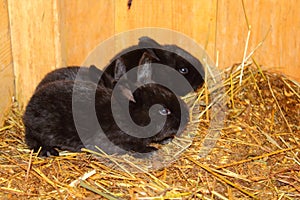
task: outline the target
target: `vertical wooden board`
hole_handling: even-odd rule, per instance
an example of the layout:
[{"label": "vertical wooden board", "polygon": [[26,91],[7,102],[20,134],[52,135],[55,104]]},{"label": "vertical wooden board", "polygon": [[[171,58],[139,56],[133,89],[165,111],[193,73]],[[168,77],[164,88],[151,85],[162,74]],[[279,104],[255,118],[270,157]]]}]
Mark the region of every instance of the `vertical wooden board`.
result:
[{"label": "vertical wooden board", "polygon": [[187,35],[192,39],[193,39],[204,48],[208,53],[212,59],[214,59],[215,49],[215,42],[216,20],[216,1],[194,0],[187,1],[183,0],[173,0],[173,11],[172,9],[173,16],[172,25],[173,29]]},{"label": "vertical wooden board", "polygon": [[[110,37],[114,34],[114,1],[100,0],[74,1],[61,1],[61,25],[62,29],[61,30],[62,38],[64,38],[62,46],[64,47],[63,54],[65,54],[66,64],[69,65],[78,65],[82,64],[85,59],[92,50],[100,43]],[[101,55],[99,55],[99,59],[101,59]],[[103,66],[99,66],[100,68]]]},{"label": "vertical wooden board", "polygon": [[[273,71],[279,71],[284,73],[291,77],[300,81],[300,41],[299,37],[300,31],[300,14],[297,8],[300,8],[300,1],[295,0],[287,1],[276,0],[278,1],[267,0],[265,1],[261,1],[259,5],[253,1],[245,1],[245,8],[250,7],[249,11],[249,22],[253,28],[253,32],[252,36],[254,41],[257,43],[261,40],[270,28],[270,33],[267,37],[265,42],[255,55],[259,63],[265,67]],[[259,10],[255,9],[259,6]]]},{"label": "vertical wooden board", "polygon": [[245,42],[247,35],[247,26],[243,11],[243,9],[241,1],[218,0],[217,23],[216,45],[216,49],[219,53],[219,66],[223,68],[230,66],[235,63],[241,62],[243,57],[243,50],[245,46]]},{"label": "vertical wooden board", "polygon": [[[159,27],[172,29],[181,32],[194,39],[200,44],[207,45],[208,54],[214,59],[215,49],[219,51],[219,67],[227,67],[242,60],[247,34],[247,26],[241,1],[216,0],[212,1],[196,0],[185,1],[181,0],[146,0],[140,1],[134,0],[131,9],[127,10],[127,1],[123,0],[108,1],[104,0],[72,1],[42,1],[34,0],[29,2],[7,0],[9,9],[11,29],[12,46],[16,79],[17,95],[21,103],[26,103],[40,79],[49,71],[65,64],[70,65],[79,65],[84,61],[89,52],[101,42],[117,33],[143,27]],[[299,67],[299,52],[300,14],[295,8],[299,7],[300,1],[294,0],[289,1],[273,0],[258,1],[244,0],[246,10],[252,29],[248,53],[262,40],[271,26],[271,31],[264,44],[254,55],[258,62],[266,67],[279,70],[295,78],[300,82]],[[136,36],[127,39],[126,44],[136,44]],[[165,39],[169,39],[167,34],[159,42],[164,43]],[[118,52],[122,46],[116,46],[114,53]],[[7,41],[0,45],[10,45]],[[99,60],[103,57],[99,52]],[[103,52],[108,51],[103,48]]]},{"label": "vertical wooden board", "polygon": [[[300,43],[299,37],[300,29],[300,13],[296,10],[300,5],[300,1],[294,0],[291,1],[271,0],[258,1],[244,0],[245,8],[249,23],[251,26],[251,33],[247,55],[262,41],[270,29],[270,31],[263,45],[255,52],[254,57],[258,62],[261,65],[266,69],[283,72],[284,73],[299,81],[300,79],[300,59],[299,61]],[[218,0],[219,4],[217,26],[217,48],[220,53],[220,67],[227,67],[235,63],[242,61],[248,29],[241,1],[236,1]]]},{"label": "vertical wooden board", "polygon": [[1,84],[0,91],[1,96],[0,105],[0,125],[1,125],[5,111],[9,106],[12,101],[12,97],[14,94],[14,81],[13,68],[11,50],[10,31],[9,24],[8,9],[7,0],[0,0],[0,55],[0,86]]},{"label": "vertical wooden board", "polygon": [[[122,32],[135,29],[141,29],[146,27],[165,28],[184,34],[194,40],[199,44],[208,48],[211,56],[214,52],[215,38],[215,16],[216,14],[215,1],[210,2],[194,0],[187,1],[179,0],[171,0],[165,1],[153,0],[133,1],[131,9],[128,11],[126,3],[122,0],[116,0],[116,33]],[[187,50],[190,48],[187,44],[182,44],[179,37],[178,39],[176,34],[170,34],[166,32],[155,38],[158,42],[164,44],[172,41]],[[121,44],[115,44],[123,47],[117,46],[114,48],[118,51],[124,47],[124,44],[136,44],[140,33],[139,32],[125,39],[131,42],[126,41]],[[148,30],[150,35],[157,36],[154,31]]]},{"label": "vertical wooden board", "polygon": [[3,119],[3,118],[10,107],[13,100],[15,90],[14,89],[14,83],[13,66],[12,64],[8,64],[4,69],[0,71],[0,85],[1,83],[0,92],[1,96],[0,107],[0,126],[2,125]]},{"label": "vertical wooden board", "polygon": [[150,27],[159,27],[172,29],[173,6],[172,4],[173,0],[163,0],[165,1],[157,0],[143,0],[141,1],[137,0],[133,0],[132,5],[130,10],[127,9],[127,1],[121,0],[115,0],[116,4],[115,9],[115,32],[118,33],[125,31],[139,28]]},{"label": "vertical wooden board", "polygon": [[14,62],[14,69],[16,77],[16,84],[17,98],[21,104],[26,104],[33,92],[36,86],[43,76],[49,71],[61,65],[60,46],[60,42],[58,41],[58,30],[57,26],[58,20],[57,13],[57,4],[56,0],[50,1],[45,1],[33,0],[29,2],[25,1],[20,1],[8,0],[8,4],[11,30],[12,51]]},{"label": "vertical wooden board", "polygon": [[[159,28],[172,29],[172,19],[173,15],[172,11],[173,7],[172,4],[173,0],[166,0],[162,1],[158,0],[153,0],[133,1],[132,5],[130,10],[127,9],[127,1],[121,0],[116,0],[115,13],[115,32],[116,34],[131,30],[138,29],[153,27]],[[139,35],[142,31],[137,33],[137,35],[133,34],[125,39],[124,44],[117,43],[115,48],[117,53],[126,46],[122,45],[127,44],[133,45],[138,43],[137,38],[143,35]],[[168,35],[160,35],[158,42],[164,43],[164,38],[169,37]],[[151,30],[144,32],[151,34]]]}]

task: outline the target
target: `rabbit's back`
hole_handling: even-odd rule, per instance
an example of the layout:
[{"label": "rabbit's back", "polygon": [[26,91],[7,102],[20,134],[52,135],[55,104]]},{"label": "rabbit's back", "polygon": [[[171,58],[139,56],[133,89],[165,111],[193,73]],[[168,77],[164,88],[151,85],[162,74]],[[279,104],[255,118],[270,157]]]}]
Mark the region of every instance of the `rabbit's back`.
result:
[{"label": "rabbit's back", "polygon": [[[34,93],[27,106],[23,117],[23,121],[25,126],[25,139],[28,146],[36,151],[41,147],[45,150],[41,153],[45,155],[50,148],[53,153],[55,147],[72,151],[79,151],[83,146],[79,136],[78,136],[73,114],[74,109],[79,109],[73,106],[75,105],[88,105],[91,110],[92,103],[91,105],[96,88],[98,88],[98,95],[102,95],[102,101],[97,104],[106,103],[108,104],[103,106],[107,107],[110,101],[107,89],[100,87],[93,83],[85,82],[77,82],[75,92],[74,89],[74,81],[55,81],[48,84],[44,87]],[[92,124],[80,124],[83,125],[82,130],[88,131],[92,131]],[[83,113],[87,117],[85,113]]]},{"label": "rabbit's back", "polygon": [[113,78],[96,67],[97,66],[92,65],[90,67],[80,66],[70,66],[57,69],[52,71],[45,75],[45,77],[41,80],[36,89],[37,90],[46,85],[55,81],[84,81],[91,82],[108,87],[108,88],[112,88],[113,80]]}]

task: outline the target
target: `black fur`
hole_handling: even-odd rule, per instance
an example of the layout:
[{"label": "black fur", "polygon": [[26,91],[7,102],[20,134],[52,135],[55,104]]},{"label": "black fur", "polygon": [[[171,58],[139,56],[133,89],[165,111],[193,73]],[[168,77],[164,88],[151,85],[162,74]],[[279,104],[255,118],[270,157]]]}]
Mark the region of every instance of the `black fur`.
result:
[{"label": "black fur", "polygon": [[[130,47],[124,50],[119,53],[111,60],[110,64],[106,67],[104,71],[111,76],[114,77],[114,69],[116,65],[116,60],[122,58],[128,72],[132,68],[139,66],[139,62],[141,57],[146,51],[150,51],[156,59],[153,59],[152,62],[162,64],[170,67],[178,71],[185,68],[189,71],[185,74],[181,74],[190,84],[194,90],[203,85],[204,81],[204,70],[201,62],[189,53],[181,48],[175,45],[161,45],[152,39],[148,37],[141,37],[138,45]],[[174,78],[169,76],[169,71],[163,71],[160,69],[154,67],[152,77],[154,82],[160,82],[162,78],[167,85],[168,86],[177,85],[175,92],[178,96],[183,96],[190,92],[191,92],[190,88],[183,85],[177,84],[178,80],[174,80]],[[136,76],[131,76],[133,77],[129,77],[130,80],[136,80]]]},{"label": "black fur", "polygon": [[36,88],[36,90],[38,90],[42,87],[52,82],[56,81],[67,80],[71,80],[84,81],[88,81],[100,84],[106,87],[111,88],[113,87],[113,84],[114,80],[107,74],[93,65],[89,66],[91,67],[70,66],[62,68],[57,69],[50,72],[43,78]]},{"label": "black fur", "polygon": [[[154,136],[147,138],[137,138],[126,134],[115,123],[111,112],[111,96],[112,90],[101,85],[92,82],[80,81],[76,82],[76,90],[74,93],[74,81],[64,80],[48,82],[45,86],[36,91],[30,100],[26,108],[23,118],[25,129],[25,139],[28,146],[36,152],[41,147],[41,156],[58,155],[56,148],[72,151],[79,151],[84,146],[78,134],[78,130],[88,136],[99,131],[94,124],[99,122],[105,134],[111,142],[115,144],[118,148],[108,145],[102,144],[103,140],[96,138],[88,138],[101,147],[108,153],[121,153],[125,150],[141,153],[153,152],[157,149],[149,145],[153,142],[162,143],[165,140],[171,138],[177,133],[181,119],[184,128],[188,121],[188,110],[184,102],[176,97],[172,92],[165,88],[155,84],[148,84],[139,88],[133,93],[136,103],[130,101],[129,110],[134,122],[142,126],[149,123],[148,109],[154,104],[160,104],[171,111],[162,130]],[[80,126],[76,128],[73,117],[72,102],[74,105],[74,98],[72,101],[72,95],[78,95],[77,103],[81,119]],[[89,110],[93,109],[94,106],[98,120],[93,121],[90,116]],[[121,109],[118,114],[122,118],[124,112]],[[95,96],[95,105],[90,103]],[[180,104],[182,104],[184,109],[180,112]],[[123,151],[118,150],[120,147]],[[127,119],[124,119],[125,124]]]}]

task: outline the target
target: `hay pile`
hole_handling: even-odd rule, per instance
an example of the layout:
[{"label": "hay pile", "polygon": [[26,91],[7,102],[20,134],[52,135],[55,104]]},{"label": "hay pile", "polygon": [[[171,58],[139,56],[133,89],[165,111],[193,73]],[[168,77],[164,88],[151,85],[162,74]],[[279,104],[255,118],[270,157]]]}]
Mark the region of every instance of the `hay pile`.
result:
[{"label": "hay pile", "polygon": [[[12,108],[4,125],[0,130],[0,197],[4,199],[84,199],[120,199],[221,199],[300,199],[300,161],[299,157],[300,149],[300,88],[299,84],[288,79],[283,76],[261,71],[258,67],[245,66],[244,70],[243,83],[239,84],[239,71],[228,70],[224,83],[226,91],[228,97],[226,103],[227,110],[225,123],[219,140],[208,156],[200,159],[198,157],[204,137],[209,126],[209,111],[200,106],[201,118],[192,122],[197,128],[192,142],[174,162],[170,165],[158,170],[148,171],[129,161],[126,163],[138,172],[133,172],[123,168],[123,163],[106,156],[97,157],[89,153],[75,153],[63,152],[61,157],[41,158],[37,157],[28,150],[24,141],[24,128],[21,121],[22,112],[16,104]],[[197,99],[207,105],[208,96],[204,88],[197,93],[203,94]],[[110,166],[106,165],[109,160],[112,164]]]}]

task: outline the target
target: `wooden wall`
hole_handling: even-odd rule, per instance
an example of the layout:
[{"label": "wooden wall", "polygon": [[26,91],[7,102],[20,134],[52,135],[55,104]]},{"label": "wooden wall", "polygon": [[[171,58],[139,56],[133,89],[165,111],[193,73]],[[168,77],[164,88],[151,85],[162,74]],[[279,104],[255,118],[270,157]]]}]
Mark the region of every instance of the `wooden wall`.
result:
[{"label": "wooden wall", "polygon": [[12,56],[10,36],[9,22],[7,1],[5,0],[0,0],[0,125],[3,117],[3,115],[6,110],[11,104],[12,100],[12,96],[14,95],[14,80],[13,67]]},{"label": "wooden wall", "polygon": [[[82,63],[90,51],[103,41],[117,33],[137,28],[150,27],[161,27],[175,30],[185,34],[193,39],[206,48],[210,56],[215,59],[218,54],[218,66],[222,68],[227,67],[242,60],[248,30],[241,0],[214,0],[210,1],[204,0],[133,0],[131,9],[127,10],[127,0],[79,0],[75,1],[59,0],[44,1],[38,0],[25,1],[9,0],[1,0],[1,45],[5,44],[0,52],[1,62],[7,62],[1,68],[1,96],[7,96],[13,93],[13,87],[12,71],[14,70],[16,85],[16,94],[19,101],[24,104],[28,101],[35,87],[47,71],[67,65],[78,65]],[[269,69],[282,72],[295,79],[300,81],[300,14],[299,9],[300,1],[296,0],[285,1],[281,0],[266,0],[260,1],[244,0],[245,7],[249,22],[252,26],[248,54],[264,37],[270,31],[262,47],[258,49],[254,56],[258,63]],[[11,39],[9,37],[8,20],[10,24]],[[12,47],[13,68],[11,64],[11,49]],[[132,45],[137,41],[131,41]],[[7,104],[1,102],[2,106]]]},{"label": "wooden wall", "polygon": [[59,26],[60,22],[60,8],[56,1],[44,1],[34,0],[29,2],[27,1],[22,1],[8,0],[10,21],[11,37],[12,49],[16,87],[16,92],[17,98],[21,103],[25,103],[30,97],[35,87],[44,75],[48,72],[58,67],[62,66],[62,52]]}]

